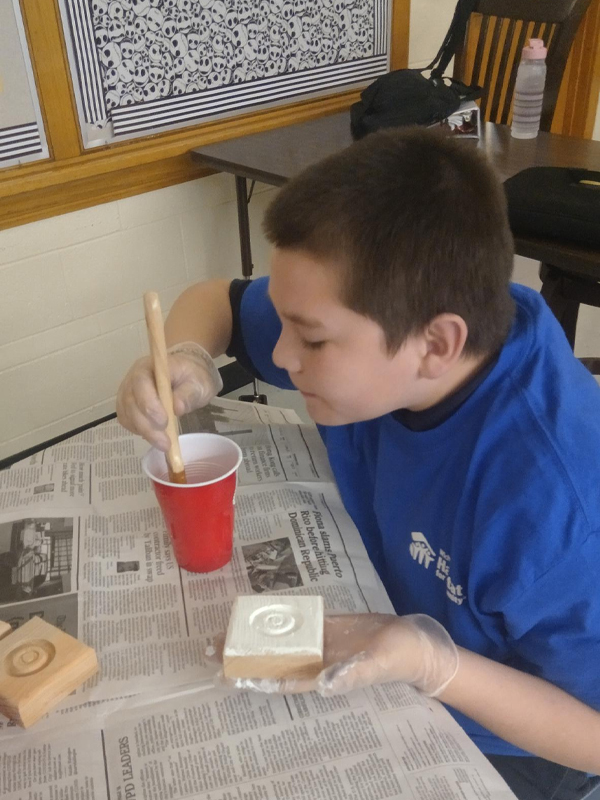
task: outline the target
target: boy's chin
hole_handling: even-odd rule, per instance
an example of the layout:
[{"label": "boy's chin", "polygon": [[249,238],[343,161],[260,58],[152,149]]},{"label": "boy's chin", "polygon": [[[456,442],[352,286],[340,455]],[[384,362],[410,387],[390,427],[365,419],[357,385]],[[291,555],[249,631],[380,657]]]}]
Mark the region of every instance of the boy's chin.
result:
[{"label": "boy's chin", "polygon": [[307,412],[310,417],[316,424],[331,427],[346,425],[365,420],[365,417],[361,417],[346,410],[336,409],[326,405],[322,401],[312,403],[307,400],[306,405]]},{"label": "boy's chin", "polygon": [[347,424],[346,420],[341,417],[339,413],[329,407],[325,406],[322,402],[315,402],[310,399],[306,398],[306,410],[311,419],[318,425],[333,426]]}]

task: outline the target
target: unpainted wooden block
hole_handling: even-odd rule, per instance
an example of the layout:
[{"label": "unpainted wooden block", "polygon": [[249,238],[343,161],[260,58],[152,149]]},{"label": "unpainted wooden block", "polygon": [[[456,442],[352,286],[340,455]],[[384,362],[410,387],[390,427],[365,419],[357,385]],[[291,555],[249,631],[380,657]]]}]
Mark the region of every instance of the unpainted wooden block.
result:
[{"label": "unpainted wooden block", "polygon": [[34,617],[15,631],[3,637],[0,630],[0,712],[24,727],[29,727],[97,671],[98,665],[94,650],[38,617]]},{"label": "unpainted wooden block", "polygon": [[224,675],[229,678],[281,679],[291,677],[313,677],[323,668],[323,597],[264,595],[257,596],[238,596],[234,603],[227,633],[223,657]]}]

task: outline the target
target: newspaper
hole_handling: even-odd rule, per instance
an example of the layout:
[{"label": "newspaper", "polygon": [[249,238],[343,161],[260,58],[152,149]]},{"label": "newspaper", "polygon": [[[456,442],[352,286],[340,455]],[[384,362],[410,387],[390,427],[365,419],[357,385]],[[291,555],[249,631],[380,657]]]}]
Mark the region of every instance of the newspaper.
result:
[{"label": "newspaper", "polygon": [[338,697],[263,695],[224,688],[204,653],[214,636],[225,631],[233,599],[239,593],[320,594],[327,612],[393,612],[393,608],[338,494],[318,431],[287,410],[220,399],[182,420],[183,431],[202,430],[226,434],[240,445],[243,455],[236,495],[234,553],[229,565],[204,576],[179,569],[153,492],[139,465],[148,445],[111,420],[0,471],[0,618],[16,628],[36,614],[95,648],[101,670],[27,732],[0,716],[0,795],[7,800],[173,800],[257,800],[413,798],[417,800],[503,800],[514,795],[441,704],[400,683],[385,684]]}]

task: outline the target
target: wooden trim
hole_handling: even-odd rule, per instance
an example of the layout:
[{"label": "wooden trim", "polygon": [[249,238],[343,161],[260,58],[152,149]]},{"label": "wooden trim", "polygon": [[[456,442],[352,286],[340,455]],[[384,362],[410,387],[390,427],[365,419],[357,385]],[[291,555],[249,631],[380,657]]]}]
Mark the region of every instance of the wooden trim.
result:
[{"label": "wooden trim", "polygon": [[292,105],[227,119],[144,138],[93,149],[73,158],[51,161],[41,161],[0,171],[0,197],[11,196],[73,181],[104,174],[109,176],[120,170],[174,158],[188,152],[195,147],[319,117],[345,109],[358,98],[358,92],[354,91],[311,100]]},{"label": "wooden trim", "polygon": [[[62,29],[58,0],[20,0],[51,155],[49,159],[0,170],[0,230],[17,225],[193,179],[208,173],[199,169],[186,154],[195,147],[313,119],[344,110],[358,99],[359,91],[355,90],[296,102],[288,106],[271,108],[84,151],[80,135],[78,118]],[[393,0],[391,68],[407,67],[410,15],[410,0]]]},{"label": "wooden trim", "polygon": [[408,67],[409,59],[410,15],[411,0],[393,0],[391,31],[391,54],[390,65],[391,69],[400,69]]},{"label": "wooden trim", "polygon": [[9,197],[0,198],[0,230],[139,194],[206,176],[214,172],[195,164],[186,153],[174,158],[119,170],[108,175],[101,174],[62,184],[47,187]]},{"label": "wooden trim", "polygon": [[76,157],[83,151],[75,103],[57,0],[20,0],[22,12],[36,84],[51,157],[57,160]]}]

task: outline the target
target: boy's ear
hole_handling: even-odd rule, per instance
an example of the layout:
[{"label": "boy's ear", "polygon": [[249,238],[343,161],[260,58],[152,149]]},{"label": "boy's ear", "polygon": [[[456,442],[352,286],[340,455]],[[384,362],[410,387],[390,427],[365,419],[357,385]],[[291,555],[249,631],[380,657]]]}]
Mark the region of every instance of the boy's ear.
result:
[{"label": "boy's ear", "polygon": [[420,373],[422,377],[433,379],[440,377],[446,373],[462,356],[468,332],[467,324],[463,318],[458,315],[450,313],[444,313],[437,316],[428,324],[423,332],[423,339],[425,350],[421,363]]}]

